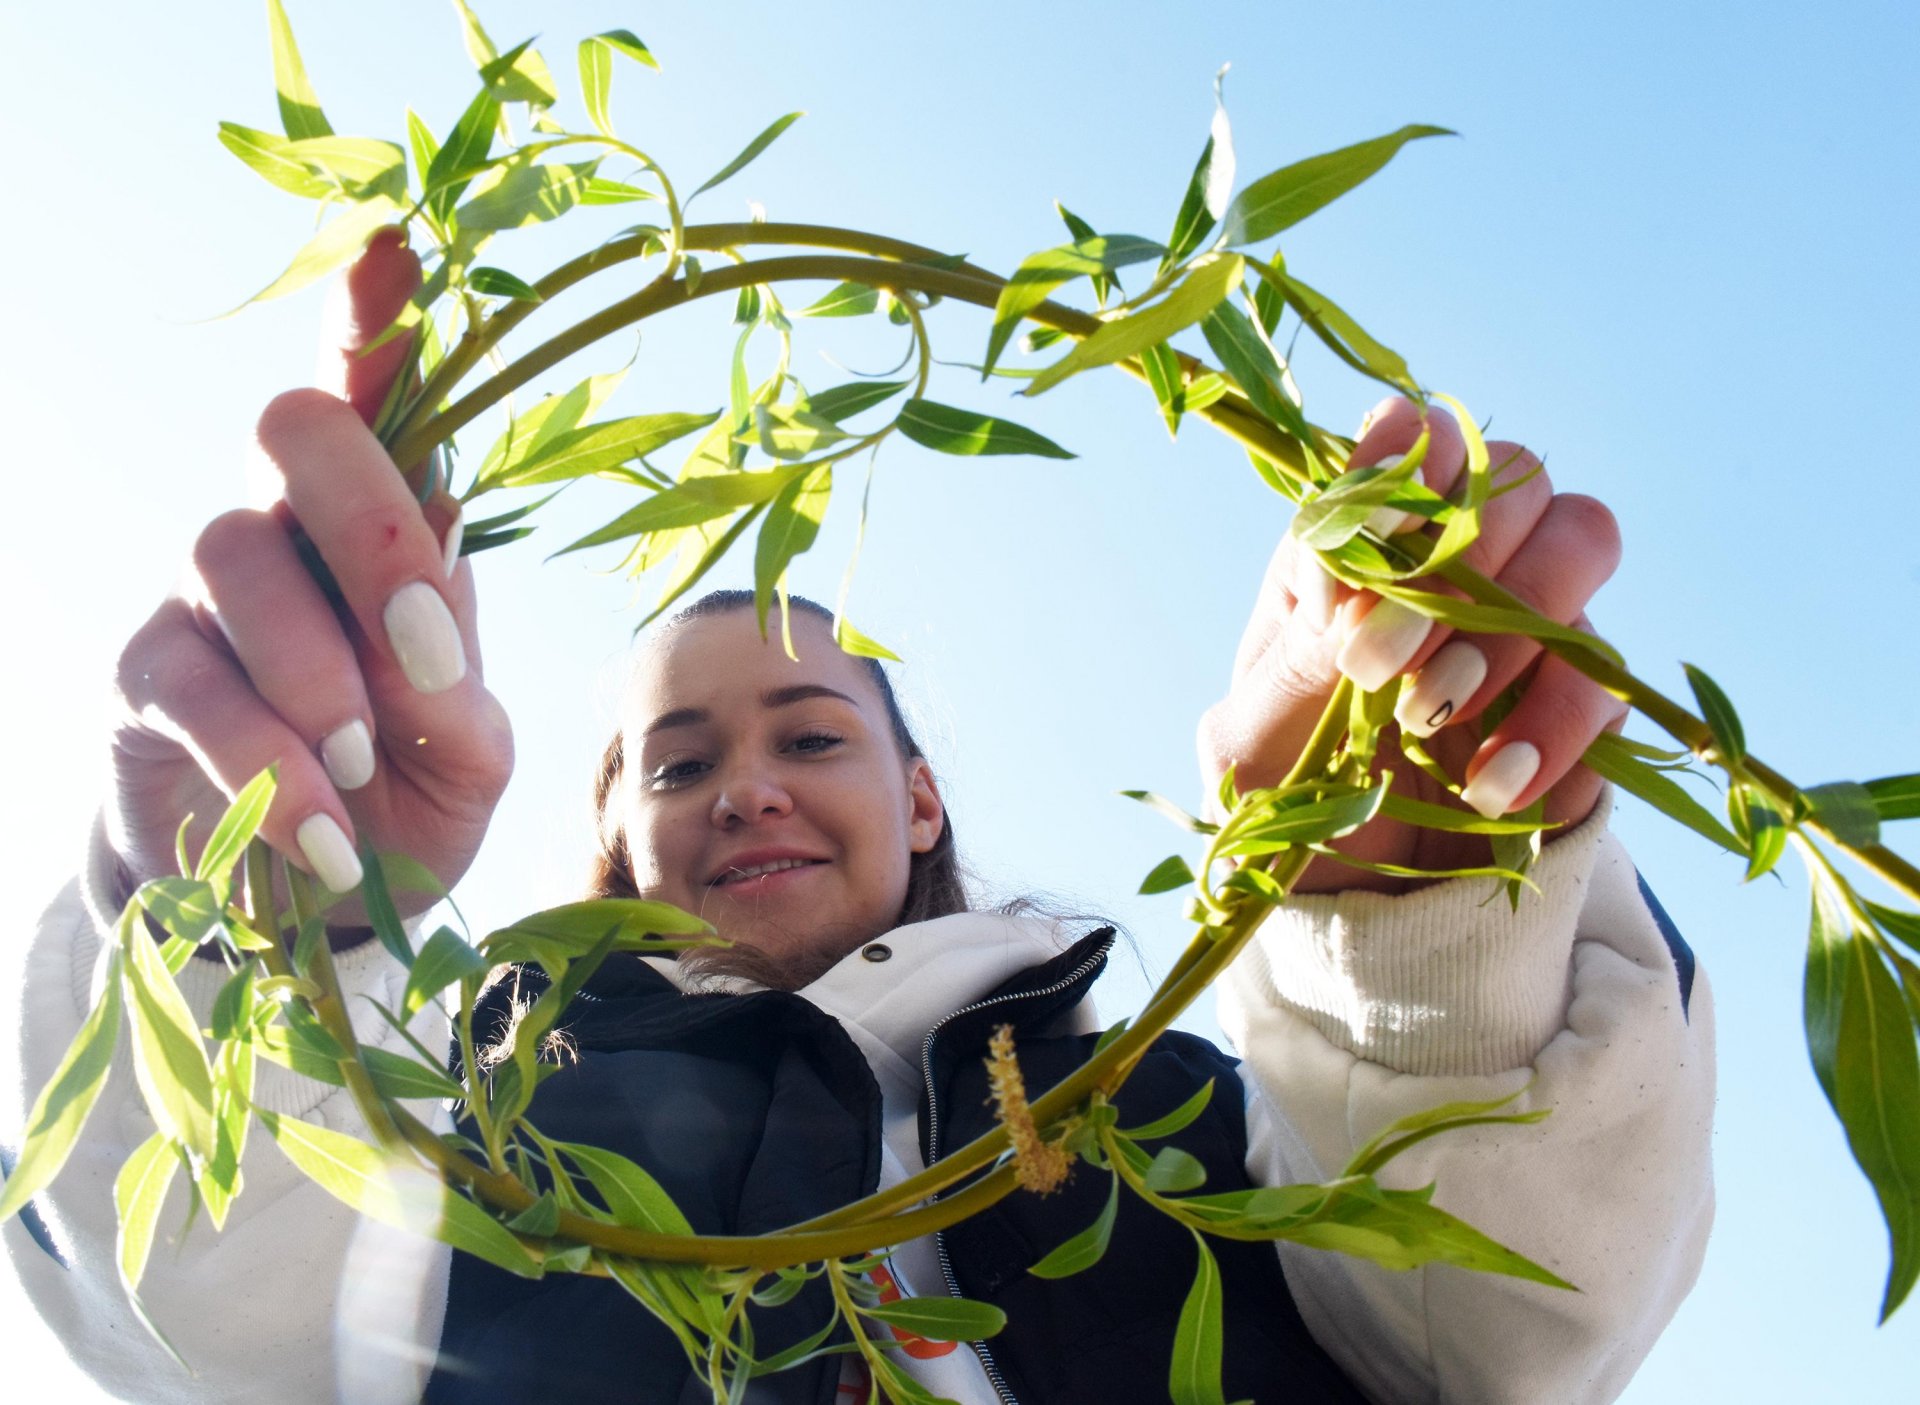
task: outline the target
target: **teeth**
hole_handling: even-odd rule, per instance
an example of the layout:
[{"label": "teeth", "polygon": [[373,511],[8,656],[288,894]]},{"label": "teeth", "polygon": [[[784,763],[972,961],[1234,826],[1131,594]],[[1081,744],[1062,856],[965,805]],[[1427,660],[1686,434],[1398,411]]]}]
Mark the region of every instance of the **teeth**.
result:
[{"label": "teeth", "polygon": [[817,861],[804,859],[783,859],[749,867],[737,867],[728,869],[719,879],[715,880],[716,885],[725,885],[744,881],[767,874],[810,865]]}]

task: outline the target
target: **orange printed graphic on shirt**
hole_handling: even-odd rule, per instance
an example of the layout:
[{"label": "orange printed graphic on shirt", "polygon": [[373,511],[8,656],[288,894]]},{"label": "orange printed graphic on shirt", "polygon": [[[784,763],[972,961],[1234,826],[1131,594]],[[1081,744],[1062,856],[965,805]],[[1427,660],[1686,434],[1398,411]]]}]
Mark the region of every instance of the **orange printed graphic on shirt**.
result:
[{"label": "orange printed graphic on shirt", "polygon": [[[889,1326],[907,1356],[921,1360],[937,1358],[950,1354],[957,1349],[958,1343],[931,1341],[896,1325]],[[885,1264],[880,1264],[871,1269],[870,1277],[879,1291],[881,1303],[899,1302],[903,1296]]]}]

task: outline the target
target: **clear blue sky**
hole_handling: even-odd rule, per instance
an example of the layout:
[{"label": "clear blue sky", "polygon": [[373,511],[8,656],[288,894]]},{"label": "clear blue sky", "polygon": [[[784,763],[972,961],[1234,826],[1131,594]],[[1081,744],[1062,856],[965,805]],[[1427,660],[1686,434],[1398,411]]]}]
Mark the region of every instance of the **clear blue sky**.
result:
[{"label": "clear blue sky", "polygon": [[[1920,22],[1904,4],[1252,4],[684,6],[494,0],[482,15],[503,43],[537,32],[568,90],[577,37],[626,25],[652,44],[667,72],[618,74],[621,129],[695,184],[779,112],[811,114],[698,214],[827,220],[921,239],[1002,269],[1062,236],[1049,204],[1057,197],[1102,229],[1163,236],[1208,126],[1212,74],[1224,60],[1243,177],[1417,120],[1453,127],[1288,240],[1289,262],[1504,433],[1546,450],[1557,482],[1606,498],[1624,522],[1626,562],[1593,614],[1646,677],[1680,688],[1679,658],[1706,665],[1741,704],[1755,750],[1803,782],[1920,769],[1919,554],[1909,508],[1920,300],[1911,233],[1920,217]],[[217,119],[274,126],[263,4],[190,0],[166,7],[9,6],[0,17],[10,92],[0,126],[15,157],[0,245],[9,284],[4,405],[13,518],[0,568],[10,616],[7,930],[16,935],[73,862],[98,793],[103,684],[116,648],[165,592],[199,523],[239,499],[248,429],[264,400],[309,375],[320,301],[312,294],[208,323],[270,277],[303,238],[309,207],[266,187],[215,143]],[[1260,570],[1286,519],[1230,447],[1193,425],[1172,446],[1137,386],[1093,377],[1010,411],[1081,455],[967,465],[903,449],[882,455],[853,617],[904,654],[973,865],[997,893],[1043,890],[1127,922],[1152,973],[1177,951],[1176,902],[1127,896],[1178,834],[1111,793],[1129,785],[1193,795],[1192,722],[1220,688]],[[1920,1307],[1874,1330],[1886,1248],[1877,1213],[1809,1074],[1798,1020],[1805,895],[1796,878],[1742,889],[1730,862],[1628,805],[1618,826],[1711,973],[1720,1009],[1719,1220],[1701,1284],[1625,1398],[1635,1402],[1900,1397],[1920,1362]],[[607,727],[606,684],[634,619],[624,586],[523,549],[481,567],[488,669],[518,724],[521,770],[464,899],[478,923],[565,898],[582,872],[588,774]],[[444,132],[471,85],[450,7],[437,0],[296,4],[291,9],[319,93],[340,130],[398,138],[407,101]],[[649,332],[625,393],[630,410],[711,408],[723,398],[725,328],[710,308]],[[1308,354],[1299,375],[1314,417],[1349,429],[1375,396],[1341,368]],[[849,541],[850,492],[796,586],[831,600]],[[892,343],[855,329],[811,342],[864,369],[886,362]],[[947,357],[977,360],[985,320],[953,309],[935,324]],[[18,1309],[0,1301],[0,1335],[56,1380]],[[1006,393],[954,371],[935,396],[993,409]],[[1105,998],[1116,1014],[1147,988],[1124,970]],[[500,258],[531,277],[559,254]]]}]

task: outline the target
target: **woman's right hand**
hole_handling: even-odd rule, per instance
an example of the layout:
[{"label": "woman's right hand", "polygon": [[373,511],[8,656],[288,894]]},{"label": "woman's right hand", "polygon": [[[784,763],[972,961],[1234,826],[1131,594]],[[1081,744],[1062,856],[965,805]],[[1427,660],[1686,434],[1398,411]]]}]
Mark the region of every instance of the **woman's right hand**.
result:
[{"label": "woman's right hand", "polygon": [[[190,814],[188,852],[196,855],[232,796],[258,772],[277,764],[278,786],[261,833],[279,852],[335,890],[354,887],[360,876],[356,845],[405,852],[451,887],[471,863],[512,770],[512,737],[505,711],[481,681],[473,572],[459,557],[459,507],[442,487],[423,509],[369,427],[404,356],[403,340],[360,354],[401,309],[420,279],[419,263],[396,234],[382,233],[347,274],[337,305],[347,311],[321,377],[329,388],[291,391],[270,402],[257,424],[260,449],[277,476],[278,498],[268,509],[225,512],[202,529],[184,583],[130,638],[119,659],[108,836],[135,883],[176,870],[175,835]],[[303,530],[336,579],[345,604],[331,605],[297,554],[293,529]],[[394,895],[406,907],[425,907],[423,896]]]}]

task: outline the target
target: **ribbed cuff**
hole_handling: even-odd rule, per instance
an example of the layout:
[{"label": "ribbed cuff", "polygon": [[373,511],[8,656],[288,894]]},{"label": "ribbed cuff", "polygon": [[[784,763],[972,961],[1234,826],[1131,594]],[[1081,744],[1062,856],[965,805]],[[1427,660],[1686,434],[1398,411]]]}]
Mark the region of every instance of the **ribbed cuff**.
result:
[{"label": "ribbed cuff", "polygon": [[1569,968],[1574,932],[1611,806],[1610,790],[1581,827],[1546,845],[1530,876],[1540,891],[1524,890],[1516,913],[1494,879],[1455,879],[1397,896],[1360,891],[1301,896],[1271,915],[1225,977],[1248,1000],[1283,1006],[1309,1022],[1330,1042],[1362,1059],[1402,1072],[1426,1076],[1483,1075],[1526,1066],[1562,1027],[1570,990]]}]

